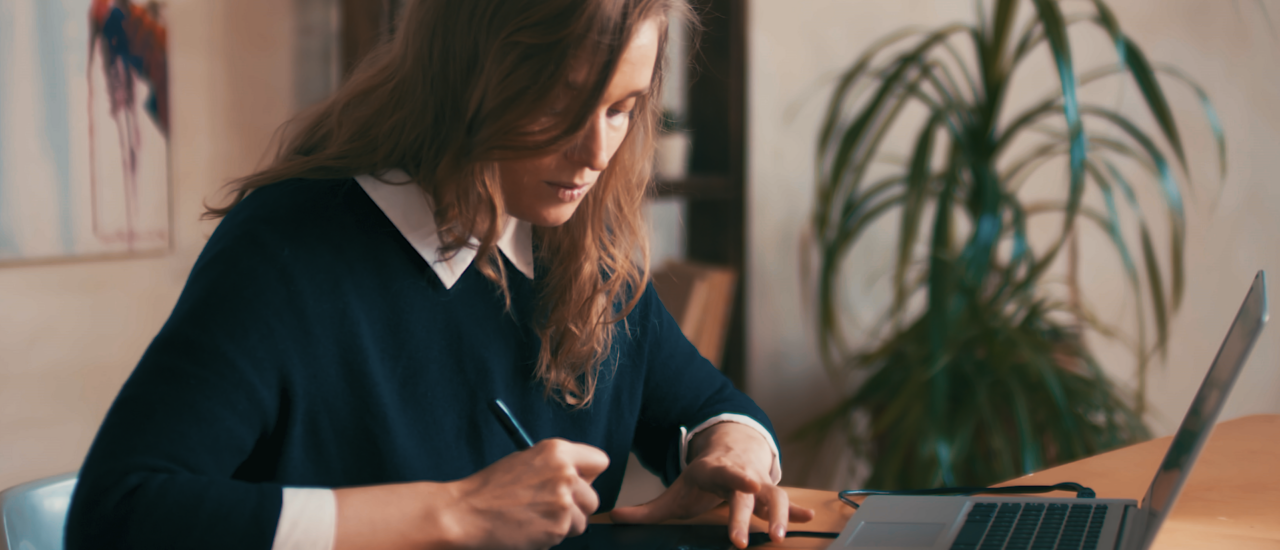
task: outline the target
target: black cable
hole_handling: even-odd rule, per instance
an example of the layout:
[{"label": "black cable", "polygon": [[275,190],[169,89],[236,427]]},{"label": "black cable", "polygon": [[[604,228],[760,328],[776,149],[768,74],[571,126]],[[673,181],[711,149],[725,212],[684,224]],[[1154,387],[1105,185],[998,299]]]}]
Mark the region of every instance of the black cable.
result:
[{"label": "black cable", "polygon": [[904,490],[845,490],[838,493],[838,499],[856,509],[860,506],[849,498],[855,496],[888,495],[923,496],[948,495],[969,496],[979,494],[1027,494],[1044,493],[1056,491],[1071,491],[1076,492],[1078,498],[1096,498],[1096,494],[1092,489],[1073,482],[1065,482],[1053,485],[1040,485],[989,487],[948,487],[928,489]]}]

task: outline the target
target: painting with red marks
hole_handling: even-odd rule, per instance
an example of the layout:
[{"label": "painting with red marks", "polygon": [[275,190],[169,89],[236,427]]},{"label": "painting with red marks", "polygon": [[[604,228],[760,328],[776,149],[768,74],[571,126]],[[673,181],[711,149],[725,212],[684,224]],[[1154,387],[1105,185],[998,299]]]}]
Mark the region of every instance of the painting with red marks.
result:
[{"label": "painting with red marks", "polygon": [[171,237],[168,137],[170,130],[167,43],[164,2],[121,0],[0,0],[0,261],[37,261],[56,258],[162,252],[168,250]]}]

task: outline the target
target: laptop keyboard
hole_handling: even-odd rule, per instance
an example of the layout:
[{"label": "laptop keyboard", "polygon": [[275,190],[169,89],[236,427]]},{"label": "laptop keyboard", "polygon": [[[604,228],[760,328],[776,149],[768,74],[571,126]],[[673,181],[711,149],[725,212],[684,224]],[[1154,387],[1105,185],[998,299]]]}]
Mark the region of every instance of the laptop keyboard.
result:
[{"label": "laptop keyboard", "polygon": [[951,550],[1096,550],[1108,507],[1104,504],[1026,503],[974,503],[960,532],[951,546]]}]

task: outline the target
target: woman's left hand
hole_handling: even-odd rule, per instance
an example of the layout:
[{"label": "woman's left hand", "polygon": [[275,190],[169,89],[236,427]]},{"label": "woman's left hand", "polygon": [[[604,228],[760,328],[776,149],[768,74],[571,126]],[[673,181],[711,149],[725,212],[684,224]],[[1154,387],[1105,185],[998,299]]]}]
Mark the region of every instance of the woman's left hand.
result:
[{"label": "woman's left hand", "polygon": [[814,511],[790,503],[787,493],[771,481],[770,472],[774,458],[771,448],[761,434],[748,426],[731,422],[722,422],[698,433],[690,442],[688,453],[689,464],[675,481],[654,500],[638,506],[614,509],[610,514],[613,521],[620,523],[657,523],[671,519],[688,519],[704,513],[725,500],[729,503],[729,532],[731,540],[739,548],[747,547],[750,519],[753,514],[769,522],[769,533],[773,541],[783,541],[789,522],[805,522],[813,519]]}]

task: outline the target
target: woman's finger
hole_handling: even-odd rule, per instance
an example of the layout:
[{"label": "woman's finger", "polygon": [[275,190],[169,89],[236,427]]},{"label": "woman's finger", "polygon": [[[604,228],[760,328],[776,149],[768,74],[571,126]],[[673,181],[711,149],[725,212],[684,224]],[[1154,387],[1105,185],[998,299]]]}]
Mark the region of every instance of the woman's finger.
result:
[{"label": "woman's finger", "polygon": [[785,535],[788,527],[790,508],[789,495],[782,489],[776,486],[770,485],[760,493],[768,495],[769,531],[771,539],[775,542],[781,542],[785,539]]},{"label": "woman's finger", "polygon": [[571,524],[570,529],[565,538],[575,537],[584,534],[589,524],[589,514],[584,514],[579,511],[572,511],[571,516]]},{"label": "woman's finger", "polygon": [[815,516],[815,510],[807,508],[791,503],[789,507],[790,511],[789,516],[789,523],[804,523],[812,520]]},{"label": "woman's finger", "polygon": [[595,512],[599,507],[599,496],[590,484],[582,480],[578,480],[572,487],[572,497],[577,508],[582,512],[584,516],[589,516]]},{"label": "woman's finger", "polygon": [[[814,518],[815,514],[814,510],[799,505],[794,503],[789,504],[788,524],[793,523],[804,523],[810,521]],[[754,514],[762,519],[769,520],[769,506],[760,498],[756,498],[756,506]]]},{"label": "woman's finger", "polygon": [[740,549],[746,548],[748,541],[750,522],[755,505],[755,495],[748,493],[736,492],[729,499],[729,533],[731,541]]}]

